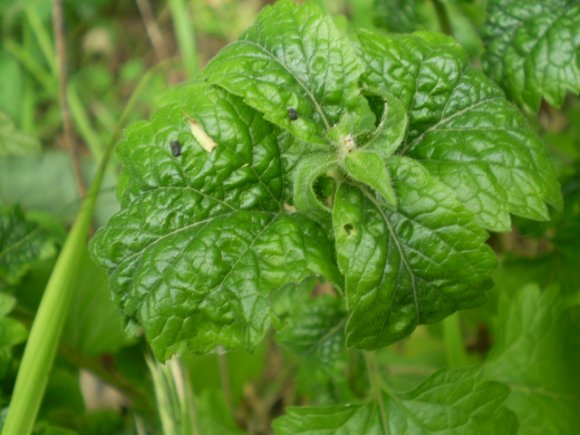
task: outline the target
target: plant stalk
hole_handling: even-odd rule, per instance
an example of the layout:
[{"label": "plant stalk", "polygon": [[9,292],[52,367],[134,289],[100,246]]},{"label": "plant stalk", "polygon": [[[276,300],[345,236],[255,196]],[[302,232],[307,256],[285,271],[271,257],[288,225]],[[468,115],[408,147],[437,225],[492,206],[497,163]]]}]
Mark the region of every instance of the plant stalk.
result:
[{"label": "plant stalk", "polygon": [[452,315],[447,317],[443,322],[444,341],[446,350],[446,354],[447,364],[450,369],[458,368],[466,366],[468,362],[462,335],[459,315],[457,312]]},{"label": "plant stalk", "polygon": [[91,224],[97,196],[104,176],[108,153],[101,161],[99,168],[90,190],[69,233],[49,279],[30,333],[16,381],[5,424],[1,435],[29,435],[32,431],[49,377],[77,280],[83,251],[86,247],[86,239]]},{"label": "plant stalk", "polygon": [[187,75],[187,79],[191,79],[199,70],[199,62],[195,36],[194,25],[192,21],[187,3],[183,0],[169,0],[168,2],[175,28],[175,32],[180,52]]},{"label": "plant stalk", "polygon": [[365,360],[367,367],[371,389],[371,396],[377,404],[379,408],[380,417],[384,435],[389,435],[388,415],[383,399],[383,383],[375,352],[364,352]]},{"label": "plant stalk", "polygon": [[446,7],[442,0],[432,0],[433,5],[440,25],[442,32],[448,35],[453,35],[453,31],[452,27],[447,11]]}]

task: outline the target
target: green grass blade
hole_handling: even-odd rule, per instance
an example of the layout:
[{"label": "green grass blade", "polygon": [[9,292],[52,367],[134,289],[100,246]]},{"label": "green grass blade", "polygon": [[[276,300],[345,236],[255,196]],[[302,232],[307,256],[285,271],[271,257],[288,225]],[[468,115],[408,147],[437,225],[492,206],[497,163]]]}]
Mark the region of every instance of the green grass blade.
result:
[{"label": "green grass blade", "polygon": [[176,37],[183,62],[188,78],[192,78],[199,70],[199,63],[193,22],[190,16],[190,12],[188,8],[185,0],[169,0],[169,5],[175,28]]}]

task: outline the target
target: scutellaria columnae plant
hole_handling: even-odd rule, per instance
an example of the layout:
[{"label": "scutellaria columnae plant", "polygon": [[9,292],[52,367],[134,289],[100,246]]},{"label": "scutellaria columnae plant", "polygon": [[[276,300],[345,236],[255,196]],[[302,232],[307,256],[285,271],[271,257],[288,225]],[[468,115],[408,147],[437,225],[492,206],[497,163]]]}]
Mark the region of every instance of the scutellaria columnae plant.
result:
[{"label": "scutellaria columnae plant", "polygon": [[[252,351],[264,337],[272,322],[271,292],[314,276],[332,284],[337,294],[329,300],[342,322],[347,347],[370,351],[395,343],[413,332],[417,325],[438,322],[456,311],[484,304],[496,256],[486,242],[490,232],[510,231],[512,215],[538,220],[549,219],[549,206],[561,208],[559,186],[544,146],[515,106],[507,101],[501,88],[470,63],[462,48],[447,35],[424,33],[390,36],[364,31],[346,36],[314,5],[283,0],[264,9],[253,26],[213,58],[200,76],[183,85],[176,101],[156,112],[150,120],[133,124],[117,147],[124,169],[118,192],[121,209],[92,240],[92,253],[109,270],[112,293],[130,328],[141,328],[158,360],[166,360],[176,353],[202,353],[239,347]],[[452,427],[493,429],[501,417],[515,424],[501,405],[508,387],[481,380],[473,370],[440,373],[406,396],[392,401],[387,391],[374,391],[372,403],[323,411],[293,410],[275,425],[280,433],[292,433],[325,421],[320,430],[359,430],[364,421],[368,430],[401,428],[404,401],[452,405],[454,388],[476,394],[469,416],[451,413],[447,423]],[[336,427],[324,419],[332,415]]]}]

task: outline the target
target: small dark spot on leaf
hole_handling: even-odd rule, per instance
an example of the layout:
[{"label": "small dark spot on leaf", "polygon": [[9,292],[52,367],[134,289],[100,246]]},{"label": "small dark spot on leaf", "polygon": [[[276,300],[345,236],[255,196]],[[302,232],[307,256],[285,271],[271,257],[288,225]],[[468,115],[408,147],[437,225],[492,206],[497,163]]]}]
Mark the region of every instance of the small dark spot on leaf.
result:
[{"label": "small dark spot on leaf", "polygon": [[290,107],[288,110],[288,116],[291,121],[294,121],[298,119],[298,114],[297,110],[294,107]]},{"label": "small dark spot on leaf", "polygon": [[351,235],[354,229],[353,225],[349,223],[343,226],[344,229],[349,236]]},{"label": "small dark spot on leaf", "polygon": [[175,157],[177,157],[181,155],[181,145],[179,141],[177,140],[175,140],[170,143],[170,144],[172,155]]}]

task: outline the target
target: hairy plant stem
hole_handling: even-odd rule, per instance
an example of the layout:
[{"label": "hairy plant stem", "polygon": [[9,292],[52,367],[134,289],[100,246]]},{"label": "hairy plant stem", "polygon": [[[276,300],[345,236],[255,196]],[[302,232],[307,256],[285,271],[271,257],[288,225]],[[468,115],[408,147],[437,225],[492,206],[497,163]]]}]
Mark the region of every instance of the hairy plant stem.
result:
[{"label": "hairy plant stem", "polygon": [[376,356],[375,352],[364,352],[364,356],[368,372],[371,391],[370,392],[372,398],[378,405],[380,414],[381,426],[383,427],[384,435],[389,435],[388,417],[383,398],[384,386]]},{"label": "hairy plant stem", "polygon": [[146,356],[146,361],[153,379],[154,388],[158,406],[158,411],[162,425],[164,435],[200,435],[201,431],[198,425],[193,393],[192,387],[186,372],[182,366],[181,362],[176,356],[162,364],[152,356]]}]

